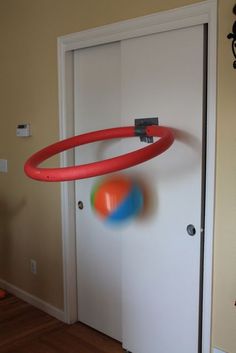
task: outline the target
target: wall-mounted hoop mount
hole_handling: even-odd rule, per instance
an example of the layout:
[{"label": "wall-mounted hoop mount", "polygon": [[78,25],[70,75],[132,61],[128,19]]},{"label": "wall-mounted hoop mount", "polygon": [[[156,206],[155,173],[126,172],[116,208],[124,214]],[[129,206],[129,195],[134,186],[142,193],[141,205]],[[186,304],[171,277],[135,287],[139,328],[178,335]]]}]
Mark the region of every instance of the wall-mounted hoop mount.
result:
[{"label": "wall-mounted hoop mount", "polygon": [[140,137],[140,141],[149,143],[153,143],[153,136],[147,136],[146,131],[146,127],[148,126],[155,125],[159,125],[158,117],[153,117],[149,118],[141,118],[135,119],[135,134]]}]

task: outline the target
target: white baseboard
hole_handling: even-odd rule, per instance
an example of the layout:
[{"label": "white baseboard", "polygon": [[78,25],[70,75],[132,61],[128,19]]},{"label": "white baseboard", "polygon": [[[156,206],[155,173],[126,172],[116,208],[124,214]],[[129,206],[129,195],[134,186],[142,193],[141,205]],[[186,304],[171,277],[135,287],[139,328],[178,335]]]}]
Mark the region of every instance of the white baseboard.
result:
[{"label": "white baseboard", "polygon": [[221,350],[217,348],[214,348],[213,353],[226,353],[226,352]]},{"label": "white baseboard", "polygon": [[59,309],[44,301],[35,296],[34,296],[23,290],[11,284],[4,280],[0,279],[0,288],[4,289],[10,293],[30,304],[61,321],[66,322],[65,320],[65,316],[64,311]]}]

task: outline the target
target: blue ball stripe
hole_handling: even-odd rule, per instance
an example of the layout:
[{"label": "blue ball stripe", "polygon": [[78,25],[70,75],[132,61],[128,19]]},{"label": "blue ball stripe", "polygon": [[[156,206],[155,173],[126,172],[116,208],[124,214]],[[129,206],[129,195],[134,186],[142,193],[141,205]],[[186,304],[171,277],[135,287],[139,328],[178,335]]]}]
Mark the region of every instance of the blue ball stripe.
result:
[{"label": "blue ball stripe", "polygon": [[108,216],[106,220],[109,222],[117,222],[125,220],[135,216],[141,209],[143,205],[143,196],[141,191],[138,185],[134,183],[130,191],[125,198],[117,208],[115,211],[114,211]]}]

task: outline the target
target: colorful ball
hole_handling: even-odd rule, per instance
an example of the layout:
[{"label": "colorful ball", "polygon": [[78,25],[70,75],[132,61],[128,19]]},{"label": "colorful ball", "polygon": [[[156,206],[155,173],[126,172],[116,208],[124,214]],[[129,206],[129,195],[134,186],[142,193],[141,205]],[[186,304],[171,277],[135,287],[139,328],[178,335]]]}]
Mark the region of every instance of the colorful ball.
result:
[{"label": "colorful ball", "polygon": [[100,217],[106,221],[113,223],[119,223],[127,220],[138,215],[143,207],[143,195],[142,191],[140,187],[135,181],[128,177],[121,175],[117,176],[112,176],[105,179],[95,184],[92,190],[91,195],[91,204],[93,209]]}]

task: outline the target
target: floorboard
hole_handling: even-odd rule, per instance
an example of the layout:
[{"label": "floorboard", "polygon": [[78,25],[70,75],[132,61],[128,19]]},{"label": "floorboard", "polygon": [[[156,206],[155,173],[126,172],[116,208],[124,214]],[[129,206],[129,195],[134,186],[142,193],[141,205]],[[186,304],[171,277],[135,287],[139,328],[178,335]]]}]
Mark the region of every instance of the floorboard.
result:
[{"label": "floorboard", "polygon": [[38,309],[9,294],[5,299],[0,300],[0,353],[122,353],[123,351],[120,343],[114,340],[109,337],[94,330],[85,325],[78,323],[72,325],[68,325],[61,322]]}]

